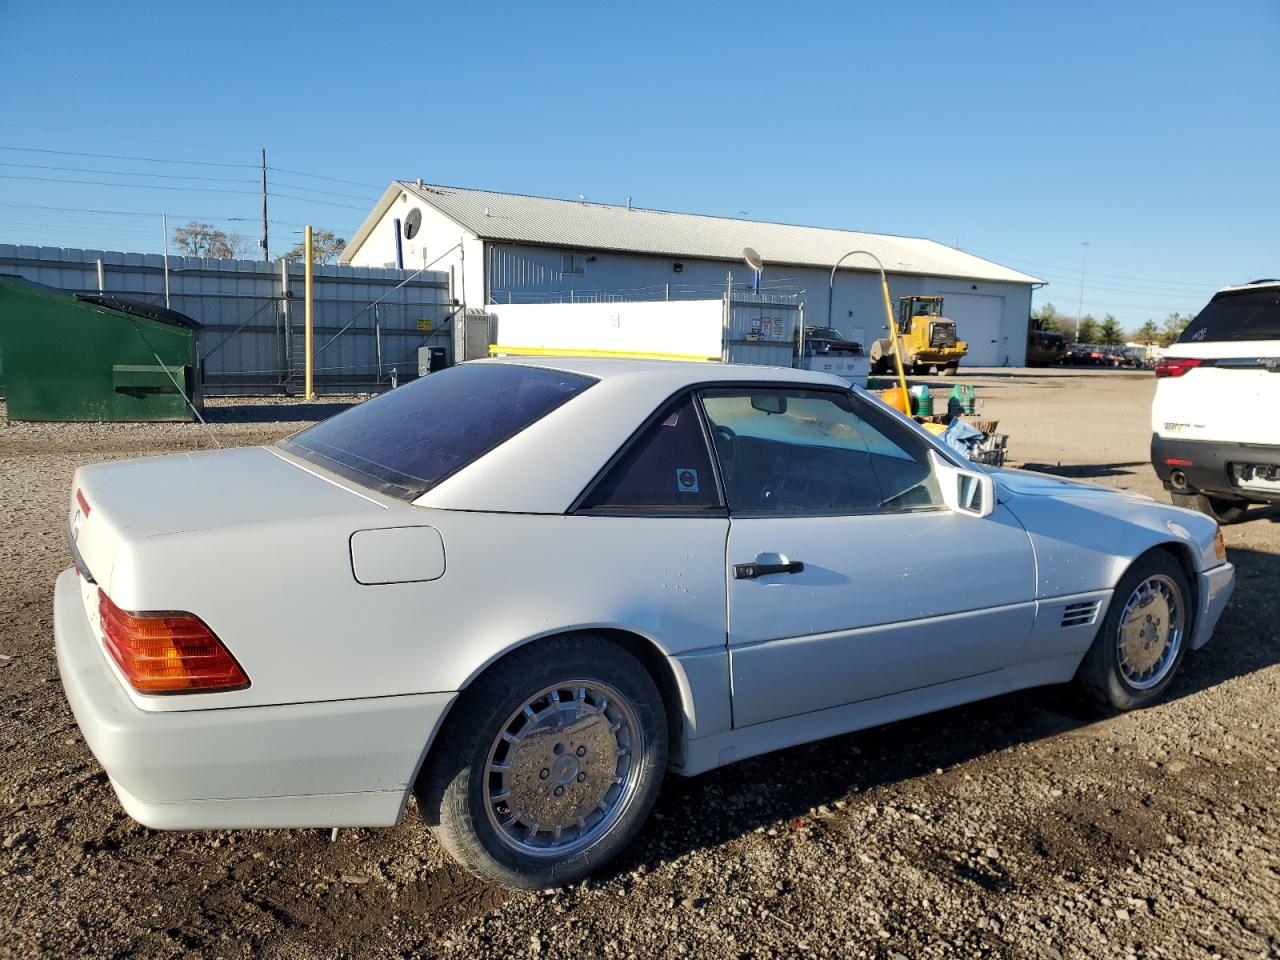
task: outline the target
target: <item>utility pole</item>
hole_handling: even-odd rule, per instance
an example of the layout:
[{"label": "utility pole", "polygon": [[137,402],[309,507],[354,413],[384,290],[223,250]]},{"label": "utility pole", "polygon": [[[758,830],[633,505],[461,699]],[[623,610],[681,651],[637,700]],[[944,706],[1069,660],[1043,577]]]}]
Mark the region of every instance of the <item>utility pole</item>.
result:
[{"label": "utility pole", "polygon": [[262,148],[261,155],[262,211],[262,235],[261,244],[264,262],[269,262],[268,235],[267,169],[265,148]]},{"label": "utility pole", "polygon": [[1083,319],[1083,297],[1087,256],[1087,248],[1090,244],[1086,241],[1081,243],[1083,248],[1082,257],[1082,264],[1079,296],[1077,318],[1077,344],[1080,339],[1079,332],[1081,323]]}]

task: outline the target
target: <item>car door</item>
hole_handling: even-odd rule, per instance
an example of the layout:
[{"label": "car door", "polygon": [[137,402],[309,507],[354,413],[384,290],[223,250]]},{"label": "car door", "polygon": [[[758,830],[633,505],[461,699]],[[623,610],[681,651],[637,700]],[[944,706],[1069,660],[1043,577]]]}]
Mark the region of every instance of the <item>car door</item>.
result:
[{"label": "car door", "polygon": [[1013,515],[1000,505],[985,519],[950,511],[943,503],[926,442],[894,415],[858,395],[840,391],[743,387],[701,391],[701,401],[712,430],[730,516],[727,552],[728,628],[735,726],[744,726],[928,686],[996,670],[1008,664],[1028,634],[1034,617],[1035,565],[1030,539]]}]

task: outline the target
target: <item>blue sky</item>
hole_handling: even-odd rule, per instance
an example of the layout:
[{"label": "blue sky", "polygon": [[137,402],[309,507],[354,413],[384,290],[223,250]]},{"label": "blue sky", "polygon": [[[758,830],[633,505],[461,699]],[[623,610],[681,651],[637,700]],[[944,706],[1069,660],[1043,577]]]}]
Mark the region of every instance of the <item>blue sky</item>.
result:
[{"label": "blue sky", "polygon": [[155,251],[161,246],[160,211],[178,223],[194,215],[257,239],[260,211],[254,166],[264,145],[271,168],[272,253],[295,244],[306,221],[349,235],[389,179],[419,177],[432,182],[644,206],[930,237],[1049,279],[1035,299],[1075,312],[1084,240],[1089,242],[1083,306],[1088,313],[1114,313],[1125,325],[1199,308],[1218,285],[1280,274],[1280,58],[1280,4],[1274,0],[1037,3],[1015,2],[812,3],[474,4],[251,4],[36,3],[0,0],[0,241]]}]

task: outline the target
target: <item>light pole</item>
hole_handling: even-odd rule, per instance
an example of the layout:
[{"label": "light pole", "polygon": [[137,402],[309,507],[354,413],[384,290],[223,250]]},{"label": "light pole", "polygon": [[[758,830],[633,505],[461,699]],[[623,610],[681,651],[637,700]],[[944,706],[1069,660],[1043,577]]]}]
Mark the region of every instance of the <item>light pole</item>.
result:
[{"label": "light pole", "polygon": [[905,415],[910,419],[911,413],[910,396],[906,381],[897,327],[893,320],[890,294],[886,275],[881,261],[876,255],[866,250],[853,250],[840,257],[833,266],[829,280],[828,325],[831,325],[831,310],[835,274],[842,262],[850,257],[861,254],[871,258],[876,264],[880,275],[883,300],[886,313],[887,325],[892,340],[896,368],[904,406]]},{"label": "light pole", "polygon": [[1085,274],[1087,259],[1087,248],[1090,243],[1086,241],[1081,243],[1083,248],[1082,257],[1082,264],[1079,295],[1077,318],[1077,338],[1076,342],[1080,343],[1080,337],[1079,333],[1083,318],[1083,295],[1085,280]]}]

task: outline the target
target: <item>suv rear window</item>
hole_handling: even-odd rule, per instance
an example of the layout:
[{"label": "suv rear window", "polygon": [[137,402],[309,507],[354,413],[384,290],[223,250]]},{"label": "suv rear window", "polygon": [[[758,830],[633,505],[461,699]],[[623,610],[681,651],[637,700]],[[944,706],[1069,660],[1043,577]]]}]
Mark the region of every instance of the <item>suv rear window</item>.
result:
[{"label": "suv rear window", "polygon": [[434,373],[367,401],[280,442],[285,450],[381,492],[410,501],[516,435],[595,383],[594,378],[537,367],[485,363],[461,365]]},{"label": "suv rear window", "polygon": [[1266,289],[1229,294],[1217,298],[1207,305],[1185,329],[1178,339],[1178,343],[1266,340],[1280,340],[1280,287],[1270,287]]}]

